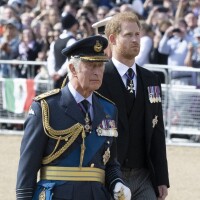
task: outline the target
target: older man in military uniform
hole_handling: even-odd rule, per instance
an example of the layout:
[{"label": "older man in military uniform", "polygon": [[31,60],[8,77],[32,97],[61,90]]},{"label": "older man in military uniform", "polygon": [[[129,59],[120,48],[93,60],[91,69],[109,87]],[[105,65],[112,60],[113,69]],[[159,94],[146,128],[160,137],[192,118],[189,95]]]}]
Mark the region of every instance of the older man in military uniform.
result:
[{"label": "older man in military uniform", "polygon": [[[116,199],[130,200],[131,196],[130,190],[123,183],[122,177],[119,165],[116,159],[116,143],[117,131],[116,126],[117,110],[114,104],[107,99],[95,92],[100,86],[102,82],[104,67],[104,63],[107,59],[103,52],[107,45],[107,41],[104,37],[98,36],[93,36],[77,42],[71,46],[63,50],[62,53],[69,58],[68,72],[69,83],[61,89],[57,89],[37,96],[31,106],[25,125],[25,132],[21,143],[20,158],[17,179],[17,200],[27,200],[32,199],[51,200],[65,199],[78,200],[105,200],[110,199],[110,194]],[[37,174],[40,169],[40,179],[37,184]]]}]

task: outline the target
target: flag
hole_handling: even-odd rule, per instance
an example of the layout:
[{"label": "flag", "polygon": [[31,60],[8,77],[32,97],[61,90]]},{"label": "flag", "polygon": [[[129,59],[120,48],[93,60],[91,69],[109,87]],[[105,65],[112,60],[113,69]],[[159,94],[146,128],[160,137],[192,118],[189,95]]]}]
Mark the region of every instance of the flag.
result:
[{"label": "flag", "polygon": [[14,113],[19,114],[28,111],[30,106],[32,102],[32,100],[35,96],[34,81],[33,79],[25,79],[21,78],[17,79],[13,79],[7,78],[9,79],[4,79],[2,86],[3,86],[2,90],[3,102],[3,109],[7,110]]}]

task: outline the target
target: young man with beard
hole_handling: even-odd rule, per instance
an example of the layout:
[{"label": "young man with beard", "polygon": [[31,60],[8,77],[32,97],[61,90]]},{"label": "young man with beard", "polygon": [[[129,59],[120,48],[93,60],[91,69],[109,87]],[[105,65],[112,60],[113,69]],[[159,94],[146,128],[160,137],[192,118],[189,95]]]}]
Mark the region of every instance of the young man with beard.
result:
[{"label": "young man with beard", "polygon": [[132,199],[137,200],[141,199],[150,200],[164,200],[167,195],[169,185],[168,174],[168,170],[166,154],[165,133],[163,121],[163,117],[161,99],[161,85],[158,77],[153,73],[139,66],[135,62],[135,58],[138,54],[140,50],[140,23],[137,16],[130,12],[116,14],[106,25],[105,33],[112,51],[112,58],[109,63],[106,64],[102,86],[98,90],[101,94],[110,99],[115,103],[118,109],[118,126],[119,136],[117,140],[118,157],[124,177],[124,178],[132,193]]}]

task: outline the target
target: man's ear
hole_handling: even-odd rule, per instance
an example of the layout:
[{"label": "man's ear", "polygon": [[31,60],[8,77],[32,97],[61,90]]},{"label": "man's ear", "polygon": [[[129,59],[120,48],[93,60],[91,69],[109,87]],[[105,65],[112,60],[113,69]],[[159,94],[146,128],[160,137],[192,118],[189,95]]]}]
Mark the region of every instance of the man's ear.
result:
[{"label": "man's ear", "polygon": [[76,72],[75,68],[73,64],[69,64],[69,68],[71,72],[73,75],[74,76],[76,76]]},{"label": "man's ear", "polygon": [[112,45],[115,45],[116,43],[116,36],[113,34],[112,33],[109,37],[109,40]]}]

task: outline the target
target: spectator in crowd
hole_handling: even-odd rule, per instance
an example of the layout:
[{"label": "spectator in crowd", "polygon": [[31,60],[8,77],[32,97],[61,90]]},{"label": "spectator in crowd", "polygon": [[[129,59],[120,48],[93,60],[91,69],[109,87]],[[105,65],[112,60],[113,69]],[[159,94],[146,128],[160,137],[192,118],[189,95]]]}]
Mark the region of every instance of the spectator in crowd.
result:
[{"label": "spectator in crowd", "polygon": [[133,0],[132,2],[132,6],[135,12],[138,16],[142,17],[144,13],[143,2],[143,0]]},{"label": "spectator in crowd", "polygon": [[79,21],[79,29],[77,35],[77,39],[80,39],[88,37],[92,35],[94,35],[94,30],[92,28],[90,19],[87,13],[82,13],[77,20]]},{"label": "spectator in crowd", "polygon": [[[167,65],[168,61],[168,55],[166,54],[160,53],[158,50],[159,45],[160,41],[162,38],[165,32],[172,24],[170,20],[165,20],[161,22],[160,23],[156,29],[154,33],[153,40],[153,46],[150,53],[150,63],[152,64]],[[164,73],[162,72],[156,71],[155,73],[159,76],[161,83],[166,83],[168,79]]]},{"label": "spectator in crowd", "polygon": [[[25,3],[24,4],[28,6],[30,6],[28,7],[32,10],[37,6],[38,0],[25,0]],[[25,12],[26,12],[26,11],[25,10]]]},{"label": "spectator in crowd", "polygon": [[139,54],[135,57],[135,61],[138,65],[143,66],[145,64],[149,64],[150,54],[151,51],[153,46],[153,32],[150,25],[148,25],[145,21],[141,21],[140,36],[141,36],[140,45],[140,50]]},{"label": "spectator in crowd", "polygon": [[161,98],[161,87],[159,79],[155,74],[139,66],[135,62],[135,57],[139,54],[140,46],[140,25],[138,17],[134,14],[130,12],[115,14],[111,20],[107,22],[105,32],[111,46],[112,54],[112,60],[106,65],[102,85],[98,91],[101,94],[113,101],[116,105],[119,113],[118,122],[118,128],[119,136],[117,140],[118,154],[118,159],[120,163],[124,179],[131,190],[132,194],[132,199],[149,199],[153,200],[160,199],[164,200],[168,192],[167,188],[169,186],[167,160],[166,155],[165,132],[164,128]]},{"label": "spectator in crowd", "polygon": [[198,28],[194,29],[194,34],[195,40],[192,42],[188,44],[188,50],[187,55],[184,62],[186,66],[198,68],[200,68],[200,27],[196,27]]},{"label": "spectator in crowd", "polygon": [[[41,51],[41,47],[37,41],[35,40],[35,36],[32,30],[33,29],[27,28],[25,29],[23,29],[21,39],[18,50],[19,52],[19,57],[17,57],[21,60],[35,61],[38,56],[38,53]],[[17,69],[16,73],[16,77],[21,77],[25,78],[30,77],[35,77],[37,74],[39,70],[39,67],[37,66],[32,66],[33,68],[32,70],[31,66],[27,66],[26,64],[22,64],[15,68]],[[29,72],[29,76],[27,76],[28,74]]]},{"label": "spectator in crowd", "polygon": [[58,23],[57,23],[53,26],[53,30],[54,40],[56,40],[60,37],[59,36],[62,32],[62,23],[60,22]]},{"label": "spectator in crowd", "polygon": [[109,8],[106,6],[99,6],[97,10],[97,17],[96,15],[97,21],[99,21],[103,20],[109,11]]},{"label": "spectator in crowd", "polygon": [[150,11],[148,16],[146,20],[146,23],[150,25],[151,25],[153,30],[157,30],[156,29],[162,21],[169,20],[170,18],[170,13],[168,8],[158,6],[154,6],[156,7],[153,7],[151,11]]},{"label": "spectator in crowd", "polygon": [[[19,39],[19,32],[20,24],[15,20],[12,19],[4,21],[3,28],[3,34],[1,38],[0,36],[0,59],[3,60],[9,60],[16,59],[18,56],[18,48],[20,40]],[[5,78],[9,78],[13,76],[12,66],[9,64],[1,64],[1,77]]]},{"label": "spectator in crowd", "polygon": [[187,13],[191,11],[190,2],[192,1],[184,0],[179,0],[177,5],[177,9],[175,13],[175,21],[176,21],[181,18],[185,18],[184,17]]},{"label": "spectator in crowd", "polygon": [[36,37],[37,42],[41,37],[40,30],[41,25],[41,21],[39,20],[37,20],[33,19],[30,26],[32,30]]},{"label": "spectator in crowd", "polygon": [[22,29],[29,28],[30,28],[33,18],[31,15],[31,13],[28,13],[26,12],[22,14],[21,15],[20,17],[22,25]]},{"label": "spectator in crowd", "polygon": [[168,65],[177,66],[184,66],[184,60],[187,53],[187,48],[188,42],[190,42],[191,41],[189,36],[187,34],[187,25],[184,19],[179,19],[174,25],[169,27],[165,32],[159,44],[159,52],[168,55]]},{"label": "spectator in crowd", "polygon": [[114,7],[110,9],[106,16],[107,17],[111,17],[120,12],[120,8],[118,7]]},{"label": "spectator in crowd", "polygon": [[62,14],[63,15],[67,14],[65,13],[70,13],[71,14],[75,17],[77,13],[77,11],[80,7],[79,4],[80,6],[80,2],[76,0],[73,2],[74,1],[70,2],[66,2],[66,3],[63,9]]},{"label": "spectator in crowd", "polygon": [[156,64],[167,65],[168,56],[167,54],[163,54],[158,51],[159,44],[161,39],[165,33],[166,30],[171,26],[172,26],[172,24],[170,20],[164,20],[157,26],[159,27],[155,30],[153,40],[153,47],[150,53],[150,63],[152,64]]},{"label": "spectator in crowd", "polygon": [[3,3],[3,6],[0,6],[0,37],[2,36],[3,32],[3,23],[8,20],[12,19],[15,20],[20,21],[20,19],[17,12],[12,6],[6,4],[4,5]]},{"label": "spectator in crowd", "polygon": [[5,5],[1,8],[3,8],[2,11],[1,15],[0,16],[1,21],[2,19],[7,20],[11,19],[12,18],[17,18],[17,13],[13,7],[8,5]]},{"label": "spectator in crowd", "polygon": [[[184,61],[187,54],[189,42],[193,42],[192,41],[189,35],[188,37],[187,30],[187,25],[184,19],[179,19],[175,24],[167,29],[159,44],[159,52],[168,55],[168,62],[167,64],[171,66],[183,66],[185,65]],[[173,79],[172,83],[175,84],[185,84],[183,85],[191,84],[192,77],[192,73],[191,72],[173,71],[171,75],[172,79]]]},{"label": "spectator in crowd", "polygon": [[54,31],[52,30],[48,32],[48,43],[51,44],[54,40]]},{"label": "spectator in crowd", "polygon": [[94,23],[97,21],[95,7],[92,5],[86,5],[88,6],[83,6],[79,9],[77,11],[76,19],[78,19],[82,16],[87,16],[87,17],[92,25]]},{"label": "spectator in crowd", "polygon": [[121,13],[122,12],[131,12],[136,13],[132,5],[127,3],[122,4],[119,8]]},{"label": "spectator in crowd", "polygon": [[46,19],[49,23],[51,27],[52,29],[54,25],[60,22],[60,17],[59,12],[57,8],[50,8],[47,13],[46,18]]},{"label": "spectator in crowd", "polygon": [[[104,37],[98,36],[93,36],[88,38],[81,40],[62,51],[65,56],[69,58],[68,72],[69,82],[64,88],[51,91],[38,96],[32,104],[28,117],[25,123],[25,131],[21,146],[16,188],[17,200],[36,200],[53,196],[53,199],[104,200],[111,200],[111,195],[116,199],[131,200],[131,194],[130,189],[124,185],[120,168],[116,155],[117,119],[117,109],[115,105],[107,99],[94,91],[98,89],[102,82],[104,67],[104,63],[108,60],[103,51],[107,46],[108,42]],[[37,184],[37,174],[40,169],[41,175],[41,179]],[[52,170],[57,174],[54,178],[50,175]],[[84,105],[85,102],[90,105]],[[66,116],[66,108],[68,111]]]},{"label": "spectator in crowd", "polygon": [[187,33],[189,37],[190,35],[192,41],[194,37],[194,30],[197,26],[197,18],[194,14],[193,12],[189,12],[189,14],[188,12],[184,18],[185,22],[186,20],[187,26]]},{"label": "spectator in crowd", "polygon": [[200,1],[198,0],[194,0],[194,1],[190,3],[192,12],[194,13],[197,18],[200,14]]},{"label": "spectator in crowd", "polygon": [[59,6],[58,7],[59,3],[58,5],[58,0],[44,0],[40,1],[41,5],[40,3],[40,9],[45,10],[49,10],[51,8],[58,8]]},{"label": "spectator in crowd", "polygon": [[74,16],[69,13],[64,16],[61,19],[63,31],[59,37],[55,42],[51,43],[51,45],[47,61],[47,66],[49,74],[54,82],[54,88],[60,88],[67,73],[66,66],[65,61],[66,63],[66,58],[61,54],[61,50],[71,45],[76,42],[76,34],[79,26],[78,22]]},{"label": "spectator in crowd", "polygon": [[41,21],[39,28],[39,34],[35,36],[37,36],[37,41],[40,45],[41,46],[41,50],[43,50],[47,52],[48,52],[49,48],[50,48],[50,44],[48,40],[48,35],[49,31],[53,30],[52,29],[48,21],[44,20],[45,21]]},{"label": "spectator in crowd", "polygon": [[18,14],[21,14],[23,12],[23,8],[25,1],[26,0],[8,0],[8,5],[12,6],[14,8]]}]

